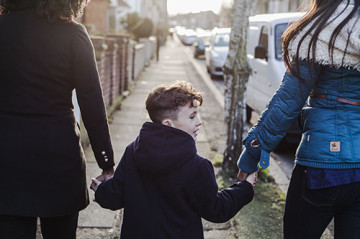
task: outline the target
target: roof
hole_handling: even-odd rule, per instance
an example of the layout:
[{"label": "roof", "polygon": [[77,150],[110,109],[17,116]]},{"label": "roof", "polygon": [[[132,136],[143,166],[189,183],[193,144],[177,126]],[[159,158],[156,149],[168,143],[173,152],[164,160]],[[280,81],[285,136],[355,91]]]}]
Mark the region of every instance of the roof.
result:
[{"label": "roof", "polygon": [[213,31],[213,33],[230,33],[231,32],[231,28],[214,28]]},{"label": "roof", "polygon": [[303,12],[293,12],[289,13],[283,13],[265,14],[261,14],[249,17],[249,21],[254,22],[269,22],[281,20],[290,19],[298,19],[302,17],[305,13]]},{"label": "roof", "polygon": [[131,8],[130,7],[126,2],[122,0],[118,0],[118,6],[125,7]]}]

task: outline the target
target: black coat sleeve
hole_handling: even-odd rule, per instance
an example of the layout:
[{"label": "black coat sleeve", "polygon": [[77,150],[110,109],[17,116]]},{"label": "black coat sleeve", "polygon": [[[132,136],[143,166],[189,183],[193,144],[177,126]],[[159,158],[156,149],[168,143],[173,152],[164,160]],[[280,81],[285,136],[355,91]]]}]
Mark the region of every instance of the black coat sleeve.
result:
[{"label": "black coat sleeve", "polygon": [[81,112],[81,116],[88,134],[95,157],[100,168],[105,169],[109,169],[114,166],[113,153],[104,101],[98,72],[95,58],[94,49],[90,39],[85,29],[82,25],[78,25],[74,33],[72,43],[72,53],[73,77],[77,96]]},{"label": "black coat sleeve", "polygon": [[186,195],[192,207],[201,217],[209,221],[217,223],[225,222],[232,218],[239,210],[253,199],[254,193],[252,185],[246,181],[237,183],[228,188],[219,191],[214,172],[213,166],[210,161],[209,161],[198,156],[190,168],[188,179],[188,183],[185,190],[186,191]]},{"label": "black coat sleeve", "polygon": [[124,207],[125,195],[124,196],[125,191],[124,174],[124,160],[122,159],[119,164],[115,171],[114,176],[108,180],[100,184],[95,193],[95,200],[101,207],[109,209],[114,210],[120,209]]}]

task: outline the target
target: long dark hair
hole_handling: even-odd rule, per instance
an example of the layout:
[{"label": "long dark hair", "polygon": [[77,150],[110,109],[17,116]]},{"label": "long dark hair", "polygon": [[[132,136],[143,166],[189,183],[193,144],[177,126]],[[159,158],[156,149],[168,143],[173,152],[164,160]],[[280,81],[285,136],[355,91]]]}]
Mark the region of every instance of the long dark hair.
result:
[{"label": "long dark hair", "polygon": [[88,0],[0,0],[0,10],[3,14],[7,14],[30,6],[35,6],[39,14],[48,18],[49,21],[52,22],[59,20],[66,21],[70,21],[74,17],[81,17],[84,8],[88,2]]},{"label": "long dark hair", "polygon": [[[293,75],[294,74],[299,77],[298,70],[293,69],[292,61],[299,62],[299,53],[301,44],[309,33],[313,32],[313,36],[311,37],[309,46],[308,47],[307,58],[306,60],[310,62],[310,52],[312,57],[312,61],[316,63],[315,54],[316,50],[316,46],[319,34],[326,25],[330,23],[327,22],[332,15],[335,11],[341,2],[346,0],[312,0],[308,7],[308,10],[304,17],[298,21],[294,23],[284,32],[283,37],[283,58],[286,66],[290,71]],[[347,16],[343,18],[342,22],[338,25],[332,33],[331,36],[328,50],[333,62],[333,55],[334,45],[336,38],[341,30],[349,21],[354,15],[355,13],[359,11],[360,0],[355,0],[355,4],[353,9]],[[290,42],[294,39],[296,35],[304,29],[304,28],[310,24],[312,24],[299,41],[294,59],[293,60],[289,54],[289,49],[288,49]],[[347,0],[346,8],[350,4],[350,0]],[[345,8],[336,18],[343,14]],[[348,39],[350,38],[351,32],[349,32]],[[315,22],[314,19],[318,19]]]}]

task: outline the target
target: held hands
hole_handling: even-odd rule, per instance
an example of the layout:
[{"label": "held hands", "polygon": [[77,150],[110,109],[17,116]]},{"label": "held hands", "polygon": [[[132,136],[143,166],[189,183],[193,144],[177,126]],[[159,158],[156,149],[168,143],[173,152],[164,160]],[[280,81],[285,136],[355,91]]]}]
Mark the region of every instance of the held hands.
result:
[{"label": "held hands", "polygon": [[239,181],[245,181],[249,182],[252,186],[256,186],[255,185],[257,181],[258,172],[257,171],[253,173],[249,173],[251,174],[245,172],[240,169],[239,170],[237,177]]},{"label": "held hands", "polygon": [[114,173],[114,169],[112,167],[111,169],[105,170],[102,171],[102,174],[96,177],[91,179],[92,181],[90,188],[94,191],[96,191],[98,186],[103,182],[107,180],[112,177]]},{"label": "held hands", "polygon": [[258,176],[258,172],[254,172],[254,173],[249,174],[247,178],[246,179],[247,183],[248,182],[254,187],[256,184]]},{"label": "held hands", "polygon": [[96,191],[98,187],[102,182],[96,179],[97,178],[93,178],[91,179],[92,181],[90,188],[95,192]]}]

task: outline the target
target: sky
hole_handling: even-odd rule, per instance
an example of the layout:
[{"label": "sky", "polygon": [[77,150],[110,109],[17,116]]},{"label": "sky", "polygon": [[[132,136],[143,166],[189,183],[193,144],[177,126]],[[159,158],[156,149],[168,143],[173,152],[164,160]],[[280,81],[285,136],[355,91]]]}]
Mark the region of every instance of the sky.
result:
[{"label": "sky", "polygon": [[175,15],[181,13],[190,13],[190,12],[194,13],[198,12],[212,10],[214,13],[218,14],[222,4],[222,2],[227,2],[230,0],[167,0],[168,9],[168,13],[170,16]]}]

